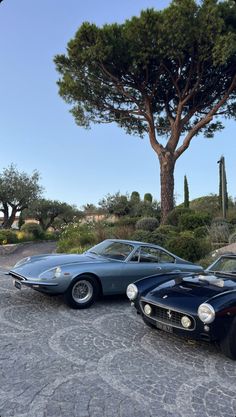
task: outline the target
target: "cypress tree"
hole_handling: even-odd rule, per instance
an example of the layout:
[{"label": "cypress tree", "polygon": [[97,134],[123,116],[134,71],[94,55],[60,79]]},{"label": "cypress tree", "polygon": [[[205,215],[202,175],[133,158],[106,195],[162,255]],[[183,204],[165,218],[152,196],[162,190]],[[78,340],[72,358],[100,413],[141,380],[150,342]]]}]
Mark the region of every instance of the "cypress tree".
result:
[{"label": "cypress tree", "polygon": [[188,183],[186,175],[184,177],[184,207],[189,208],[189,190]]}]

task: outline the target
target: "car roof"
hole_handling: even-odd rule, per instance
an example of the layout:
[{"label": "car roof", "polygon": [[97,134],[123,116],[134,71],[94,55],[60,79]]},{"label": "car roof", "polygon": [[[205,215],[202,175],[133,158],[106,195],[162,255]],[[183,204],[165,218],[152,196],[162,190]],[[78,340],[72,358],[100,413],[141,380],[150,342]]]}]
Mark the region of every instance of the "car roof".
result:
[{"label": "car roof", "polygon": [[107,239],[107,241],[116,242],[118,242],[137,245],[151,246],[165,250],[164,248],[159,245],[153,244],[154,243],[149,243],[145,242],[132,240],[120,239]]}]

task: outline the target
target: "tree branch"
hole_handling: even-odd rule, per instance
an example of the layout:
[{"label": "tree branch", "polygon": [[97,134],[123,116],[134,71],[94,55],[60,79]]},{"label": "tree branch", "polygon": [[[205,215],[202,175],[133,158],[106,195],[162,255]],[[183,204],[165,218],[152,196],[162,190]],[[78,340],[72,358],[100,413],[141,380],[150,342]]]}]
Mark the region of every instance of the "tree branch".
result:
[{"label": "tree branch", "polygon": [[202,118],[190,131],[185,138],[182,145],[179,147],[175,153],[175,159],[179,159],[177,158],[188,148],[193,137],[198,133],[200,129],[208,124],[213,118],[216,114],[219,108],[226,102],[230,95],[236,87],[236,73],[234,77],[231,84],[227,91],[219,102],[207,113],[206,117]]}]

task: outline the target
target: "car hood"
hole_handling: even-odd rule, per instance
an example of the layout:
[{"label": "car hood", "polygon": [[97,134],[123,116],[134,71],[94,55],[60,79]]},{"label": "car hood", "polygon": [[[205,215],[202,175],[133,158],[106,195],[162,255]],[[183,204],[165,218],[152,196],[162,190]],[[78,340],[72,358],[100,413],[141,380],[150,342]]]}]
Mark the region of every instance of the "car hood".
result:
[{"label": "car hood", "polygon": [[78,267],[86,263],[105,263],[110,262],[109,260],[98,256],[87,254],[77,255],[79,254],[51,254],[47,255],[43,255],[35,256],[29,258],[28,262],[18,266],[13,267],[8,273],[15,273],[23,276],[27,278],[36,277],[45,271],[60,266],[68,265],[73,266],[78,265]]},{"label": "car hood", "polygon": [[201,303],[208,301],[217,295],[236,288],[236,281],[226,278],[217,278],[212,275],[198,275],[178,279],[173,279],[166,282],[153,289],[153,290],[146,294],[144,298],[147,302],[151,302],[165,306],[175,308],[180,310],[186,307],[190,311],[196,311]]}]

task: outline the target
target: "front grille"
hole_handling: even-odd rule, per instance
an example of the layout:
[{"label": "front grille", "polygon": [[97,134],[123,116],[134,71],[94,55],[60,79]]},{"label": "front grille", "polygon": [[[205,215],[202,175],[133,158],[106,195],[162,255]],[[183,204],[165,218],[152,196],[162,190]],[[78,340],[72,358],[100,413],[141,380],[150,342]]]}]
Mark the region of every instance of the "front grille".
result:
[{"label": "front grille", "polygon": [[[186,330],[194,330],[195,326],[195,321],[193,317],[178,311],[167,308],[162,307],[148,302],[143,302],[142,300],[142,309],[144,313],[144,308],[145,304],[149,304],[151,306],[152,310],[152,311],[149,317],[161,323]],[[181,324],[181,319],[183,316],[187,316],[191,321],[191,326],[188,328],[183,327],[182,322]]]}]

